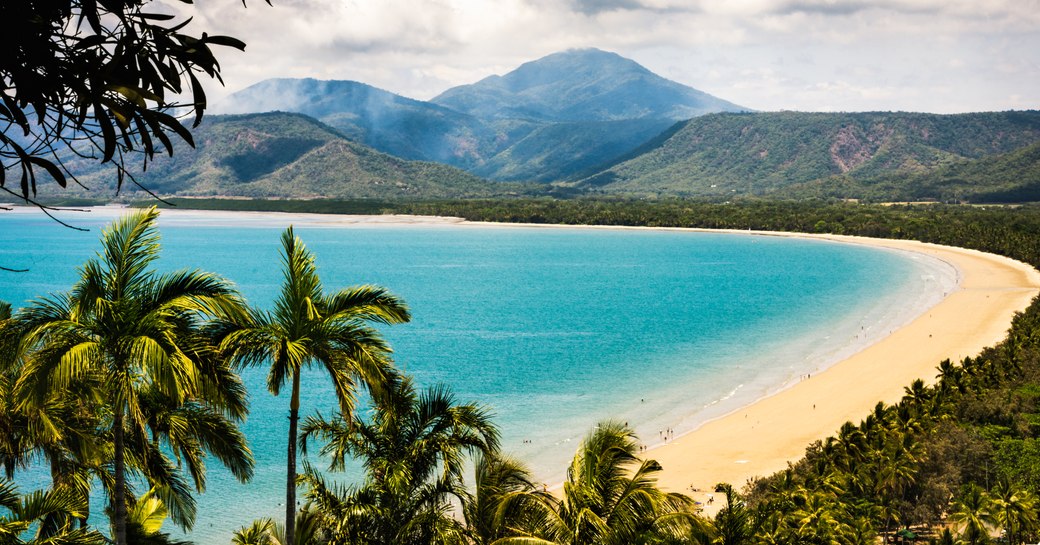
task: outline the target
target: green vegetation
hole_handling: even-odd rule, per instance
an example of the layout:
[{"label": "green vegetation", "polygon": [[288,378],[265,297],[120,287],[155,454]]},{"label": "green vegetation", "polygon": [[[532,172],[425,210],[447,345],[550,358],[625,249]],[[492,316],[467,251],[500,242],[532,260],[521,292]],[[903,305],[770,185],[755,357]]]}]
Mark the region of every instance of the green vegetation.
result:
[{"label": "green vegetation", "polygon": [[[197,127],[208,105],[199,77],[207,76],[221,82],[220,67],[212,46],[232,47],[243,51],[245,44],[235,38],[204,33],[197,37],[183,32],[191,18],[180,21],[149,0],[70,0],[46,3],[17,2],[0,4],[0,34],[4,39],[4,52],[0,61],[0,190],[33,204],[38,192],[37,178],[46,175],[63,188],[77,180],[78,169],[65,163],[60,155],[79,157],[97,167],[108,166],[115,175],[114,186],[121,187],[126,176],[132,178],[129,160],[139,157],[146,165],[158,151],[173,154],[173,137],[193,146],[193,137],[177,116],[193,115]],[[4,184],[8,171],[21,178],[17,188]]]},{"label": "green vegetation", "polygon": [[[695,197],[723,199],[752,195],[782,197],[823,197],[882,201],[919,200],[982,200],[989,192],[1013,190],[1035,179],[1035,152],[1024,149],[1040,141],[1040,111],[943,115],[908,113],[809,113],[795,112],[710,114],[690,120],[668,137],[649,142],[627,159],[573,185],[591,192],[646,197]],[[1000,194],[986,196],[991,201]],[[1008,192],[1006,197],[1021,197]]]},{"label": "green vegetation", "polygon": [[[437,163],[408,161],[378,152],[366,146],[352,142],[332,128],[301,114],[271,113],[237,116],[211,117],[195,131],[196,149],[167,158],[161,157],[150,163],[147,171],[137,176],[137,181],[151,192],[163,196],[177,196],[277,198],[367,198],[392,199],[494,197],[528,190],[520,185],[488,182],[458,169]],[[80,172],[79,179],[91,190],[51,188],[40,197],[73,197],[114,198],[117,186],[104,171],[88,160],[69,158],[69,167]],[[127,198],[146,196],[140,192],[128,192]]]},{"label": "green vegetation", "polygon": [[213,338],[232,362],[242,365],[270,365],[267,383],[271,393],[277,396],[287,382],[291,382],[288,441],[285,545],[295,544],[297,427],[299,419],[301,376],[304,369],[315,364],[329,375],[341,413],[350,419],[356,404],[356,390],[359,382],[378,395],[388,388],[394,372],[389,356],[390,348],[368,322],[387,324],[408,322],[410,315],[404,303],[381,288],[362,286],[326,293],[318,276],[314,256],[295,235],[291,227],[282,235],[284,282],[271,314],[256,310],[246,314],[229,315],[216,326]]},{"label": "green vegetation", "polygon": [[479,453],[486,459],[493,458],[498,450],[498,432],[493,424],[488,409],[471,404],[459,405],[446,387],[432,387],[418,394],[408,377],[398,377],[382,396],[376,396],[374,417],[369,420],[352,415],[337,414],[330,420],[310,417],[304,426],[305,438],[314,437],[325,443],[321,453],[330,458],[330,470],[343,469],[350,458],[363,460],[367,477],[360,486],[345,488],[331,484],[318,472],[309,468],[303,481],[309,489],[307,496],[330,542],[364,545],[407,543],[465,542],[466,528],[461,521],[446,515],[453,500],[464,504],[470,502],[464,477],[468,457]]},{"label": "green vegetation", "polygon": [[[157,158],[137,180],[162,197],[401,201],[551,196],[670,199],[682,197],[724,202],[750,198],[856,200],[871,202],[1029,202],[1040,199],[1040,111],[950,115],[895,113],[830,114],[785,112],[712,114],[676,124],[654,119],[558,122],[532,127],[531,122],[495,121],[509,147],[472,162],[468,172],[440,163],[403,160],[356,142],[326,124],[301,114],[274,113],[211,117],[196,131],[197,149],[171,158]],[[93,161],[69,157],[67,163],[91,190],[50,188],[40,198],[114,198],[116,186]],[[144,195],[130,190],[120,198],[132,200]],[[477,176],[530,182],[492,182]]]},{"label": "green vegetation", "polygon": [[[166,542],[153,523],[165,510],[176,523],[190,528],[192,501],[186,474],[200,487],[198,456],[207,451],[245,480],[250,463],[233,425],[244,415],[243,392],[230,363],[271,365],[269,385],[275,393],[291,379],[296,392],[302,367],[316,363],[339,385],[337,415],[308,418],[302,430],[306,440],[319,440],[333,472],[353,458],[362,461],[365,479],[351,487],[334,484],[310,466],[300,478],[308,503],[296,513],[288,509],[285,528],[262,520],[238,532],[233,543],[674,544],[856,544],[924,537],[935,543],[988,543],[999,530],[1007,543],[1018,544],[1040,537],[1040,302],[1016,316],[1006,341],[962,362],[939,361],[935,385],[914,381],[897,404],[879,405],[859,423],[848,422],[832,437],[808,446],[805,457],[781,473],[755,480],[739,491],[723,483],[717,488],[729,501],[713,521],[701,518],[687,496],[663,493],[654,483],[661,466],[641,457],[628,427],[605,421],[584,440],[571,464],[562,493],[556,497],[534,486],[522,465],[499,454],[496,431],[485,408],[456,401],[446,386],[419,391],[389,361],[389,349],[369,324],[406,321],[404,305],[382,290],[364,287],[325,295],[313,266],[313,257],[289,231],[283,238],[286,283],[273,311],[250,310],[217,278],[193,271],[156,276],[147,271],[158,250],[153,209],[121,221],[103,234],[104,252],[84,267],[83,277],[70,292],[42,299],[15,313],[0,306],[0,458],[10,477],[34,460],[46,460],[53,472],[48,489],[21,496],[7,483],[0,491],[0,531],[25,542],[98,543],[98,532],[78,525],[86,514],[88,483],[99,481],[116,506],[110,514],[116,529]],[[664,225],[814,231],[917,239],[991,251],[1040,266],[1040,209],[1033,207],[884,206],[761,202],[723,205],[674,201],[555,201],[539,199],[394,204],[395,212],[457,214],[474,219],[627,225]],[[353,414],[356,384],[370,390],[375,410],[370,418]],[[28,506],[50,494],[53,524],[30,525],[37,515]],[[116,487],[120,450],[134,478]],[[153,491],[138,498],[130,483],[146,483]],[[293,454],[290,450],[289,494],[295,493]],[[169,462],[170,452],[186,461],[179,467]],[[169,334],[159,339],[150,333],[158,327]]]},{"label": "green vegetation", "polygon": [[1040,264],[1040,208],[1033,206],[1007,207],[997,206],[975,207],[951,205],[873,205],[784,201],[746,201],[723,204],[681,200],[650,201],[591,199],[561,200],[545,199],[450,201],[394,204],[385,211],[395,213],[459,217],[474,221],[700,228],[713,229],[758,230],[845,234],[881,238],[910,239],[971,248],[1011,257],[1032,264]]},{"label": "green vegetation", "polygon": [[[179,525],[190,526],[195,516],[195,503],[183,474],[188,472],[197,491],[205,489],[205,450],[213,455],[243,482],[252,475],[253,458],[237,425],[246,415],[245,392],[239,380],[207,341],[202,329],[207,317],[227,317],[242,313],[242,301],[226,281],[207,273],[186,270],[159,276],[148,269],[158,256],[157,209],[130,214],[102,233],[103,251],[83,267],[81,278],[70,291],[34,301],[14,317],[8,326],[22,339],[12,353],[6,354],[10,419],[24,423],[4,437],[11,455],[3,460],[8,469],[28,463],[35,456],[43,456],[51,465],[52,490],[74,495],[85,506],[92,476],[100,479],[111,499],[115,543],[127,544],[127,505],[133,489],[128,474],[147,479]],[[65,518],[80,518],[71,511]]]}]

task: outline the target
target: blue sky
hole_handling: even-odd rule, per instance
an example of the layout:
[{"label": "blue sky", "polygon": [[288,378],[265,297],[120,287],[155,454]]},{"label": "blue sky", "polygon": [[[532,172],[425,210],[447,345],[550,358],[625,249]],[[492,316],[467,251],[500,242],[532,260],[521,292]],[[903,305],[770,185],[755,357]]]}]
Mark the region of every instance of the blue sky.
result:
[{"label": "blue sky", "polygon": [[527,61],[568,48],[595,47],[630,57],[658,74],[753,109],[823,111],[901,110],[943,113],[1040,108],[1040,0],[716,0],[273,0],[273,8],[258,0],[248,0],[248,8],[233,0],[186,5],[172,2],[169,8],[194,17],[193,30],[237,36],[249,44],[245,53],[227,50],[221,58],[227,88],[208,87],[215,98],[269,77],[307,77],[361,81],[412,98],[427,100],[447,88],[506,72]]}]

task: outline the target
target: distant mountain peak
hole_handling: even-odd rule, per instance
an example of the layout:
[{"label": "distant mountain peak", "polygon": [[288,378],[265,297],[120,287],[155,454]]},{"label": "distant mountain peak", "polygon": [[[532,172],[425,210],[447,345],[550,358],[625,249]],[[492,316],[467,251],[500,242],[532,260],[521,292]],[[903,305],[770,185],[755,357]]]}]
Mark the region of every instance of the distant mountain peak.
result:
[{"label": "distant mountain peak", "polygon": [[551,121],[604,121],[653,118],[680,120],[708,113],[727,111],[747,111],[744,108],[657,75],[638,63],[615,53],[594,48],[564,50],[523,64],[507,74],[487,77],[473,84],[455,87],[434,98],[432,102],[481,118],[498,119],[518,118]]}]

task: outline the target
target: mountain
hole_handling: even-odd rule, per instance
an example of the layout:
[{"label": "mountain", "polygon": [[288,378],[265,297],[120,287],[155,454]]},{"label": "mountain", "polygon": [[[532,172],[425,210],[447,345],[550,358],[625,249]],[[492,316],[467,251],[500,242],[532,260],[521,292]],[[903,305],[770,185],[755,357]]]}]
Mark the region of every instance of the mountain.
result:
[{"label": "mountain", "polygon": [[431,102],[414,100],[358,82],[303,79],[268,79],[229,96],[214,109],[221,113],[285,111],[307,114],[338,130],[352,140],[405,159],[441,162],[493,180],[550,182],[583,175],[596,166],[614,160],[678,121],[710,111],[739,111],[743,108],[658,76],[636,63],[614,54],[593,49],[562,52],[525,64],[506,75],[489,77],[477,83],[449,89]]},{"label": "mountain", "polygon": [[933,170],[909,175],[888,173],[872,178],[856,179],[845,176],[826,179],[790,186],[776,195],[788,198],[853,198],[877,201],[900,201],[909,202],[927,200],[947,202],[1004,203],[1040,202],[1040,141],[1006,153],[985,156],[981,158],[956,162]]},{"label": "mountain", "polygon": [[411,99],[361,83],[352,81],[324,81],[312,79],[268,79],[232,94],[216,107],[219,113],[234,114],[277,111],[301,113],[313,117],[338,130],[351,139],[386,153],[407,159],[440,162],[466,168],[479,165],[486,150],[495,146],[500,134],[496,128],[471,116],[431,103]]},{"label": "mountain", "polygon": [[502,76],[489,76],[476,83],[452,88],[434,98],[431,102],[484,119],[518,118],[558,122],[606,121],[630,119],[657,119],[682,120],[713,112],[743,111],[747,109],[657,75],[635,62],[613,53],[595,49],[577,49],[553,54],[525,64]]},{"label": "mountain", "polygon": [[672,120],[652,119],[631,119],[627,120],[588,122],[563,122],[546,124],[532,131],[509,147],[495,155],[484,164],[471,170],[475,174],[489,178],[507,181],[530,181],[545,182],[581,178],[599,171],[604,163],[628,152],[640,144],[656,136],[673,124]]},{"label": "mountain", "polygon": [[[944,115],[912,113],[805,113],[795,112],[716,114],[691,119],[619,160],[602,171],[568,186],[596,192],[636,195],[671,195],[722,198],[734,195],[805,195],[814,192],[845,198],[860,198],[867,182],[888,184],[887,195],[900,194],[891,183],[906,185],[924,176],[989,156],[1009,153],[1040,141],[1040,111]],[[846,189],[827,191],[828,184]]]},{"label": "mountain", "polygon": [[[382,153],[348,139],[334,129],[304,115],[280,113],[209,116],[195,132],[196,149],[179,148],[173,157],[157,157],[136,180],[158,195],[284,198],[376,198],[381,199],[486,197],[509,194],[517,188],[511,184],[491,183],[458,169],[438,163],[409,161]],[[70,167],[85,174],[78,177],[97,195],[113,189],[111,171],[93,161],[70,162]],[[124,191],[134,191],[132,184],[124,184]]]}]

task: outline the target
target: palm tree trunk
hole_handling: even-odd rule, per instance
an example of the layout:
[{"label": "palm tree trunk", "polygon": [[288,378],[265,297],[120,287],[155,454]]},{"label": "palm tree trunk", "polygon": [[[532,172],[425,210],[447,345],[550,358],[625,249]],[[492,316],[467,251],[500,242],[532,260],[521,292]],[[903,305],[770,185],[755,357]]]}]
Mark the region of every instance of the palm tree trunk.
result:
[{"label": "palm tree trunk", "polygon": [[297,426],[299,417],[300,391],[300,384],[299,369],[293,375],[292,395],[290,405],[289,428],[287,482],[286,502],[285,545],[295,545],[296,484],[296,456]]},{"label": "palm tree trunk", "polygon": [[123,413],[121,409],[116,409],[113,424],[114,464],[115,489],[113,501],[115,536],[116,545],[127,545],[126,530],[126,522],[127,516],[125,492],[125,475]]}]

